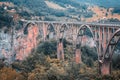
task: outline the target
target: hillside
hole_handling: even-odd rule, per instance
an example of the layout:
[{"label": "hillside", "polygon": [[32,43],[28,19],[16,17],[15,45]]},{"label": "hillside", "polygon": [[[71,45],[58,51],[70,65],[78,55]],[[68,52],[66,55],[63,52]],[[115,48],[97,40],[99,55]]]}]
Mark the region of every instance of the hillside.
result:
[{"label": "hillside", "polygon": [[[26,0],[28,1],[24,0],[13,0],[9,1],[12,2],[15,6],[19,8],[19,11],[16,12],[24,11],[22,12],[24,13],[21,13],[22,16],[28,16],[30,18],[31,17],[37,16],[39,19],[44,20],[61,20],[76,21],[81,20],[81,16],[86,17],[92,17],[92,13],[93,15],[92,11],[91,11],[87,9],[88,7],[88,5],[84,4],[80,4],[75,1],[71,0],[48,0],[50,1],[44,0]],[[9,0],[4,0],[7,1]],[[27,15],[32,15],[30,16]]]},{"label": "hillside", "polygon": [[115,8],[119,8],[120,4],[119,5],[120,1],[120,0],[76,0],[79,2],[83,3],[87,3],[91,5],[91,4],[96,5],[107,8],[112,8],[110,7]]},{"label": "hillside", "polygon": [[[16,10],[16,13],[20,15],[21,18],[26,19],[32,19],[39,20],[52,21],[56,20],[57,21],[76,21],[93,22],[98,21],[98,22],[105,19],[105,20],[116,21],[116,18],[119,22],[120,18],[120,9],[118,8],[119,4],[117,5],[116,1],[113,1],[113,4],[111,1],[107,2],[96,0],[97,1],[91,0],[75,0],[77,1],[71,0],[26,0],[13,0],[9,1],[15,6],[11,6],[11,8]],[[5,1],[7,2],[8,0],[4,0],[5,3]],[[114,6],[115,2],[116,4],[114,8]],[[108,3],[108,7],[107,5]],[[113,5],[110,5],[111,4]]]}]

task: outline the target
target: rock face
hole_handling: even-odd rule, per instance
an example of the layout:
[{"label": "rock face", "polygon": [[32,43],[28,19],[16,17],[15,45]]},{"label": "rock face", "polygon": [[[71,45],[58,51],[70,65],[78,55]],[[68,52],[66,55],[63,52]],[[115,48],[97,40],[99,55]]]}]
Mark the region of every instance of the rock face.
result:
[{"label": "rock face", "polygon": [[95,40],[94,42],[93,38],[90,37],[85,35],[85,36],[82,37],[81,47],[82,46],[87,46],[92,47],[96,47]]},{"label": "rock face", "polygon": [[[39,31],[38,27],[36,26],[38,25],[30,24],[26,27],[27,33],[28,34],[24,34],[24,30],[22,29],[18,31],[14,31],[14,33],[13,38],[11,32],[9,33],[4,33],[6,32],[2,29],[0,32],[0,58],[5,58],[9,63],[13,61],[13,59],[20,60],[22,60],[28,56],[31,52],[37,45],[37,39]],[[13,46],[12,43],[12,39],[13,41]]]},{"label": "rock face", "polygon": [[[39,41],[38,39],[40,38],[44,38],[45,39],[47,34],[48,35],[49,35],[50,38],[52,38],[56,37],[53,33],[51,34],[43,28],[43,29],[41,28],[40,30],[39,27],[36,25],[38,24],[33,24],[31,23],[26,26],[26,27],[19,30],[13,30],[13,33],[12,30],[8,30],[10,31],[6,33],[5,30],[1,29],[0,34],[0,58],[4,57],[5,58],[10,62],[11,61],[18,60],[22,60],[26,58],[32,51],[35,47],[36,48],[37,45]],[[86,36],[82,36],[81,39],[82,39],[81,43],[82,45],[80,46],[88,45],[86,46],[94,47],[96,46],[93,39],[85,35]],[[64,34],[64,39],[65,37],[67,41],[72,42],[77,41],[76,40],[75,36],[76,32],[76,29],[73,29],[72,31],[74,32],[70,35],[74,34],[73,39],[73,41],[72,40],[72,36],[70,36],[66,33],[70,33],[70,31],[72,30],[70,30]],[[61,56],[62,60],[64,60],[64,56],[63,45],[62,43],[59,43],[57,47],[58,51],[57,49],[59,55],[58,56],[59,59]],[[76,51],[76,53],[79,53],[79,51]],[[76,56],[80,56],[78,55],[80,54],[76,55]],[[42,37],[39,36],[43,35],[42,36]],[[79,61],[78,58],[77,61]],[[42,33],[41,31],[42,29]],[[44,35],[46,36],[43,36]]]},{"label": "rock face", "polygon": [[19,60],[23,60],[25,58],[31,53],[32,49],[34,49],[37,45],[37,39],[39,31],[38,27],[35,25],[31,25],[31,24],[27,27],[27,31],[28,33],[27,34],[23,34],[19,35],[16,41],[16,45],[17,45],[15,48],[15,50],[17,54],[16,55],[16,59]]},{"label": "rock face", "polygon": [[5,33],[5,30],[3,29],[1,30],[0,31],[0,58],[7,58],[10,62],[11,60],[9,59],[13,59],[11,57],[12,54],[11,53],[11,35],[9,33]]}]

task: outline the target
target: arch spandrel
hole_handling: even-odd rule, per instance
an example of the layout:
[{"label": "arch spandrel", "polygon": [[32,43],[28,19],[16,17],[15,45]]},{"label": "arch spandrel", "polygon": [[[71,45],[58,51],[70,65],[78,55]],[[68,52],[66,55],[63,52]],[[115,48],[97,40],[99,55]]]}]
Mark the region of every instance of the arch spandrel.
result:
[{"label": "arch spandrel", "polygon": [[85,25],[85,23],[83,26],[82,24],[78,30],[78,34],[79,32],[79,31],[83,30],[83,32],[86,28],[87,29],[90,31],[91,35],[91,38],[92,36],[94,40],[94,35],[92,30],[89,25]]},{"label": "arch spandrel", "polygon": [[86,35],[85,31],[86,33],[88,28],[89,32],[90,30],[90,35],[92,36],[89,36],[93,38],[94,41],[94,35],[92,29],[88,26],[90,25],[81,25],[77,32],[76,41],[76,42],[80,40],[77,39],[79,39],[84,35]]},{"label": "arch spandrel", "polygon": [[47,37],[48,39],[52,39],[56,37],[56,31],[54,25],[51,23],[47,25]]},{"label": "arch spandrel", "polygon": [[112,56],[114,52],[114,50],[120,39],[120,29],[116,30],[116,31],[112,36],[109,41],[105,51],[104,53],[103,62],[107,57],[110,61],[112,58]]},{"label": "arch spandrel", "polygon": [[66,24],[62,24],[60,28],[60,32],[66,31],[68,29],[68,25]]},{"label": "arch spandrel", "polygon": [[53,31],[56,32],[53,24],[51,22],[49,25],[48,23],[47,29],[48,31],[53,32]]},{"label": "arch spandrel", "polygon": [[114,53],[114,51],[117,45],[120,40],[120,29],[119,29],[114,33],[113,34],[108,42],[106,49],[102,57],[99,61],[99,64],[100,74],[105,75],[110,75],[111,73],[111,69],[112,57]]},{"label": "arch spandrel", "polygon": [[63,38],[61,39],[65,38],[65,37],[67,34],[67,32],[69,28],[67,24],[62,24],[59,29],[59,38]]}]

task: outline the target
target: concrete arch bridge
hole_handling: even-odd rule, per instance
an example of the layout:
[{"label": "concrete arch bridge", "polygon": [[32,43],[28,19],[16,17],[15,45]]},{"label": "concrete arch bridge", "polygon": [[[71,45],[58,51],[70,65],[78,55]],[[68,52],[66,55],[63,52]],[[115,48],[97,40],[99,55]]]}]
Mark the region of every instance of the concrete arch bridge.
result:
[{"label": "concrete arch bridge", "polygon": [[[30,53],[32,49],[36,47],[38,42],[40,41],[44,41],[57,40],[57,49],[56,54],[57,52],[57,58],[61,60],[64,60],[64,54],[63,39],[65,39],[73,44],[73,47],[75,55],[75,59],[76,63],[81,63],[81,52],[80,47],[81,49],[81,44],[87,39],[85,35],[86,35],[92,38],[96,45],[98,53],[99,71],[102,75],[106,75],[111,73],[111,63],[113,52],[120,38],[120,24],[96,23],[91,23],[75,22],[71,22],[53,21],[36,21],[26,20],[22,21],[23,25],[22,29],[18,31],[14,30],[12,30],[15,34],[12,40],[14,40],[13,43],[15,45],[10,47],[14,47],[14,51],[11,52],[17,52],[17,57],[15,58],[21,60],[25,57],[29,55],[25,53]],[[25,56],[22,56],[23,55]]]},{"label": "concrete arch bridge", "polygon": [[68,41],[73,43],[74,46],[73,47],[75,51],[75,59],[76,63],[81,63],[81,55],[80,46],[82,42],[83,41],[85,40],[85,36],[86,34],[91,37],[93,38],[93,39],[96,43],[96,45],[98,53],[99,68],[99,72],[104,75],[112,73],[111,72],[111,63],[113,52],[120,38],[120,25],[114,24],[96,23],[91,23],[73,22],[66,22],[48,21],[25,21],[28,23],[26,24],[31,23],[39,27],[39,31],[42,32],[42,37],[40,38],[44,41],[49,41],[50,39],[54,39],[58,41],[57,50],[57,58],[60,59],[64,60],[64,56],[63,41],[62,43],[63,39],[69,40]]}]

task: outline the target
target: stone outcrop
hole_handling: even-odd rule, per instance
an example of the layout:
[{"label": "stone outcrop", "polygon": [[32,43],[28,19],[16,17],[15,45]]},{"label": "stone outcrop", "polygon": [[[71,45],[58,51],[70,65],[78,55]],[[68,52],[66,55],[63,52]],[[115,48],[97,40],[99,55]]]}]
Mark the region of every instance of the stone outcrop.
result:
[{"label": "stone outcrop", "polygon": [[[8,61],[10,62],[13,60],[11,59],[22,60],[28,56],[31,52],[37,45],[38,42],[37,39],[39,33],[37,25],[31,24],[27,26],[27,29],[28,33],[26,34],[24,34],[24,30],[22,29],[18,31],[13,30],[15,31],[13,32],[14,34],[12,38],[12,35],[11,31],[10,33],[4,33],[6,32],[2,29],[0,32],[0,58],[4,58]],[[13,41],[13,46],[12,43],[12,39]]]},{"label": "stone outcrop", "polygon": [[0,58],[4,58],[9,60],[10,61],[12,55],[11,52],[11,37],[10,33],[6,33],[4,29],[0,30]]},{"label": "stone outcrop", "polygon": [[27,29],[28,33],[29,34],[23,34],[18,37],[16,41],[17,41],[18,47],[17,45],[15,50],[17,54],[16,55],[16,59],[18,60],[22,60],[28,56],[31,52],[37,45],[37,39],[39,31],[37,30],[39,30],[37,26],[38,25],[32,25],[30,24]]}]

